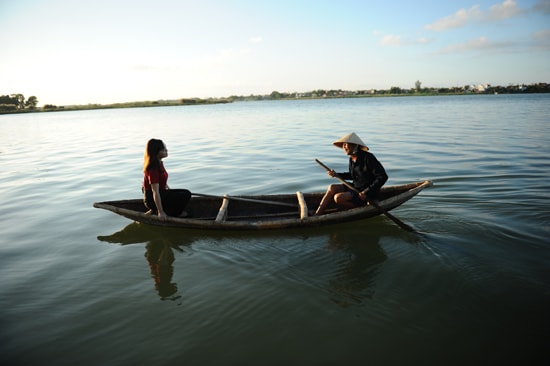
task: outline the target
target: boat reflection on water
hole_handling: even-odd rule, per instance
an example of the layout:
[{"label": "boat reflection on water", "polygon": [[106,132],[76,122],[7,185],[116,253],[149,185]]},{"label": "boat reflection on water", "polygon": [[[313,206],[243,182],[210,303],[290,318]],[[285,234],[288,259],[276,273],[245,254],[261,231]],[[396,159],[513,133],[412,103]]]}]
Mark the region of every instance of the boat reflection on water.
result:
[{"label": "boat reflection on water", "polygon": [[[291,230],[280,232],[269,231],[260,233],[224,231],[208,232],[177,228],[165,228],[133,222],[120,231],[108,236],[97,236],[100,241],[124,245],[133,244],[145,244],[145,255],[157,293],[162,300],[176,300],[180,298],[177,284],[173,282],[175,251],[182,253],[194,243],[201,243],[200,248],[207,251],[213,244],[217,249],[220,243],[228,243],[224,250],[229,250],[239,243],[248,246],[260,246],[265,250],[261,258],[257,256],[250,260],[256,264],[260,263],[263,269],[268,272],[274,255],[281,256],[278,248],[285,247],[285,252],[289,257],[289,268],[284,269],[279,276],[284,280],[286,272],[293,273],[295,268],[301,268],[300,273],[310,273],[299,280],[308,283],[315,283],[326,289],[329,300],[340,306],[344,307],[362,304],[375,296],[376,280],[388,256],[380,244],[380,240],[391,241],[396,238],[400,241],[418,242],[418,238],[405,232],[391,224],[385,225],[377,225],[351,224],[342,226],[336,231],[331,228],[318,228],[313,231]],[[314,252],[306,251],[303,246],[288,243],[296,243],[296,239],[307,241]],[[271,264],[279,270],[282,262]]]},{"label": "boat reflection on water", "polygon": [[149,265],[151,277],[153,278],[155,288],[159,296],[163,300],[177,300],[182,296],[176,295],[178,289],[177,284],[172,281],[174,270],[173,264],[175,260],[174,251],[184,252],[183,247],[191,245],[192,239],[188,237],[180,235],[172,235],[171,230],[161,229],[137,223],[132,223],[120,231],[108,236],[97,236],[98,240],[105,242],[114,243],[124,245],[145,243],[146,251],[144,255]]},{"label": "boat reflection on water", "polygon": [[[350,231],[342,231],[329,235],[328,247],[338,252],[341,256],[336,270],[328,284],[331,301],[340,306],[344,307],[360,304],[374,296],[375,288],[375,281],[382,265],[387,259],[387,255],[379,244],[382,233],[365,232],[361,233]],[[361,238],[360,242],[357,238]]]}]

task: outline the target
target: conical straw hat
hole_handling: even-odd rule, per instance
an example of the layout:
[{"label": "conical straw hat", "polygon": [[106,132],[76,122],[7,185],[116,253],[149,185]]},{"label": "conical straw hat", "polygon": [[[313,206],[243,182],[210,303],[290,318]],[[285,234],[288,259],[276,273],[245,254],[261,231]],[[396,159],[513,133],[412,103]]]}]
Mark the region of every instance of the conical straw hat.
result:
[{"label": "conical straw hat", "polygon": [[343,144],[346,143],[359,145],[362,150],[364,151],[368,151],[369,149],[363,141],[353,132],[348,134],[333,142],[333,145],[340,148],[343,148]]}]

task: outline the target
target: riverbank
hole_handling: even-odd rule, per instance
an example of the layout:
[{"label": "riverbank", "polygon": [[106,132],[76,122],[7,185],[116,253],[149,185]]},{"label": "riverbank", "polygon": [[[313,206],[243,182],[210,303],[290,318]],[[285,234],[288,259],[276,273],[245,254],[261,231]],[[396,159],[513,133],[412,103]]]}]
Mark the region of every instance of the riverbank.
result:
[{"label": "riverbank", "polygon": [[186,98],[171,100],[144,101],[108,104],[95,104],[60,106],[46,104],[40,108],[26,108],[13,105],[0,105],[7,108],[0,108],[0,114],[32,113],[41,112],[75,111],[101,109],[137,108],[153,107],[203,105],[229,103],[243,101],[286,100],[338,99],[347,98],[372,98],[387,97],[428,96],[442,96],[502,94],[527,94],[550,93],[550,83],[539,83],[530,85],[511,85],[507,87],[497,86],[483,86],[483,88],[472,86],[468,86],[453,88],[441,88],[403,89],[395,86],[388,90],[358,90],[354,91],[338,89],[332,90],[319,89],[314,91],[299,93],[295,92],[291,93],[274,91],[270,94],[242,96],[233,95],[225,98],[210,98],[206,99],[196,98]]},{"label": "riverbank", "polygon": [[126,103],[100,104],[74,105],[65,106],[47,105],[41,108],[10,110],[0,110],[0,114],[36,113],[47,112],[76,111],[102,109],[140,108],[153,107],[180,106],[202,105],[215,104],[231,103],[233,100],[229,98],[211,98],[207,99],[195,98],[189,98],[187,99],[151,101],[130,102]]}]

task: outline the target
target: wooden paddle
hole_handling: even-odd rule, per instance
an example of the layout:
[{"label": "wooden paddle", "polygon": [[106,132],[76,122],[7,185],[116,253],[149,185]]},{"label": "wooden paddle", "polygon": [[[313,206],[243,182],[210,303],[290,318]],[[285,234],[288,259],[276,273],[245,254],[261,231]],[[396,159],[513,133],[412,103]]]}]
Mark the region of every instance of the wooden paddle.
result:
[{"label": "wooden paddle", "polygon": [[234,200],[241,201],[256,203],[274,205],[289,207],[298,208],[300,207],[297,205],[283,202],[264,200],[260,200],[242,197],[228,196],[230,195],[220,196],[197,193],[192,193],[192,195],[196,196],[216,198],[222,199],[226,198],[230,200]]},{"label": "wooden paddle", "polygon": [[[367,197],[366,200],[367,202],[379,210],[398,225],[405,230],[412,232],[416,232],[416,230],[410,226],[400,220],[378,205],[374,200],[369,200]],[[351,190],[359,194],[360,192],[353,186],[336,174],[333,176],[336,178]],[[317,159],[314,160],[320,165],[327,171],[333,171],[330,168]]]}]

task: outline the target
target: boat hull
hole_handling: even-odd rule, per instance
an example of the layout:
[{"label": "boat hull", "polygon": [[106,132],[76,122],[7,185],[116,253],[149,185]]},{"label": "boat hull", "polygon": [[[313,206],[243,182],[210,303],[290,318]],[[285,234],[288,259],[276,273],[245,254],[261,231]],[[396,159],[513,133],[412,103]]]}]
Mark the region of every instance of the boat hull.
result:
[{"label": "boat hull", "polygon": [[343,211],[328,210],[326,215],[310,216],[323,197],[323,193],[305,193],[273,195],[239,196],[220,196],[200,195],[193,197],[186,208],[189,215],[185,218],[169,217],[162,221],[157,215],[146,214],[147,209],[144,205],[142,199],[101,202],[94,203],[94,207],[108,210],[132,220],[147,224],[169,227],[193,228],[207,230],[264,230],[321,226],[370,218],[382,214],[382,210],[389,211],[407,201],[432,184],[431,180],[402,185],[383,187],[380,194],[379,208],[370,205]]}]

